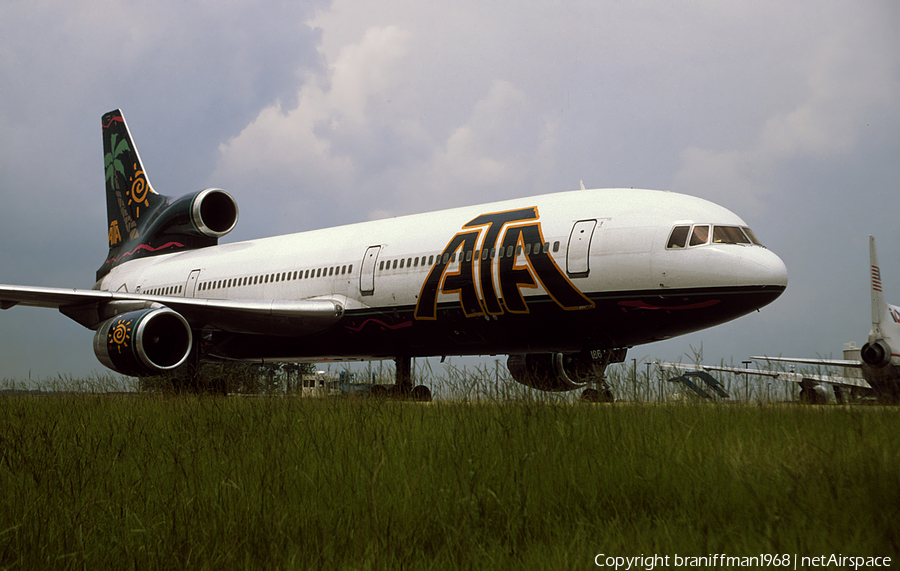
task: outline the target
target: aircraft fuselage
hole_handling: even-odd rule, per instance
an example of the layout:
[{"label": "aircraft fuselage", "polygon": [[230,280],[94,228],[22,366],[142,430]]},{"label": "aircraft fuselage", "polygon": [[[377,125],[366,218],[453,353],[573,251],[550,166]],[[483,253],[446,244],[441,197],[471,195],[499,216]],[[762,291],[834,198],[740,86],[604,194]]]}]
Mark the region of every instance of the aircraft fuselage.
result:
[{"label": "aircraft fuselage", "polygon": [[702,225],[747,228],[733,212],[704,200],[671,192],[626,189],[572,191],[227,244],[137,259],[118,264],[94,286],[98,290],[134,294],[165,303],[159,296],[217,300],[330,300],[344,308],[342,317],[318,332],[292,331],[290,323],[273,319],[264,329],[235,320],[206,330],[211,357],[239,360],[356,360],[397,356],[468,355],[577,351],[631,346],[669,338],[722,323],[767,305],[781,294],[787,283],[785,266],[777,256],[758,244],[718,242],[671,247],[673,228]]}]

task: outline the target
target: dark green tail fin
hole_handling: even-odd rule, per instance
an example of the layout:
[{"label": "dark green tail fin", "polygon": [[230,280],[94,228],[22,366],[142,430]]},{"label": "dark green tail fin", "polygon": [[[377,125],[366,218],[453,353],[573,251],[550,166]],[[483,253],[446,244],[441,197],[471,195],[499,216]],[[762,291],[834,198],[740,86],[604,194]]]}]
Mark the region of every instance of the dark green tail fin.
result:
[{"label": "dark green tail fin", "polygon": [[219,189],[207,189],[173,200],[154,191],[147,176],[121,110],[114,110],[103,115],[102,124],[108,228],[109,254],[97,273],[98,281],[118,264],[142,257],[157,255],[185,249],[196,249],[217,244],[218,238],[230,231],[236,223],[238,214],[237,205],[229,194]]},{"label": "dark green tail fin", "polygon": [[165,203],[165,198],[157,194],[152,187],[141,163],[140,157],[128,130],[124,117],[119,109],[104,115],[102,119],[105,175],[109,229],[109,243],[111,251],[124,243],[139,237],[139,228],[142,217],[148,217],[154,209]]}]

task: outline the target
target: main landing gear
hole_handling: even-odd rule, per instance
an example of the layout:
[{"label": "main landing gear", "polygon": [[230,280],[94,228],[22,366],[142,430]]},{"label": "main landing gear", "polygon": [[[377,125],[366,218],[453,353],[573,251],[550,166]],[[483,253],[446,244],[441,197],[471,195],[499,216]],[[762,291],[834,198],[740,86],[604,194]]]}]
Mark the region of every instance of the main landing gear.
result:
[{"label": "main landing gear", "polygon": [[391,386],[379,385],[372,387],[371,396],[378,398],[402,400],[410,400],[420,402],[430,402],[432,399],[431,391],[427,386],[421,385],[413,386],[412,382],[411,365],[411,357],[395,357],[396,377],[395,384]]}]

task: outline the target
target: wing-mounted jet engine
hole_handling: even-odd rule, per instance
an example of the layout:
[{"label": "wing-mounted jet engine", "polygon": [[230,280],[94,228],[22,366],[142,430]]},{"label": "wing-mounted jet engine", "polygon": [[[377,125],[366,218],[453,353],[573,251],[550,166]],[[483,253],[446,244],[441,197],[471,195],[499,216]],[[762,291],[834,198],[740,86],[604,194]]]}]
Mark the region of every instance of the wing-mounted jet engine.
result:
[{"label": "wing-mounted jet engine", "polygon": [[529,387],[544,391],[567,391],[593,385],[598,388],[586,388],[582,396],[586,400],[609,402],[613,400],[612,393],[605,379],[605,370],[609,364],[623,362],[628,348],[590,350],[572,354],[554,353],[536,353],[509,355],[507,362],[508,371],[516,381]]},{"label": "wing-mounted jet engine", "polygon": [[95,355],[102,364],[119,373],[134,376],[156,375],[175,369],[186,362],[190,354],[193,344],[191,328],[185,318],[168,308],[154,308],[134,311],[119,315],[104,322],[96,331],[93,343]]}]

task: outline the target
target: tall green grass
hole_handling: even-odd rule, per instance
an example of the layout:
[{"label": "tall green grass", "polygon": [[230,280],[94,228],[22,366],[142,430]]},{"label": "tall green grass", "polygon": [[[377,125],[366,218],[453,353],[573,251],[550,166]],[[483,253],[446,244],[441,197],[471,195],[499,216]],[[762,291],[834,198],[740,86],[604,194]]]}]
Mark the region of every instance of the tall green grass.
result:
[{"label": "tall green grass", "polygon": [[898,555],[900,503],[900,417],[897,410],[869,407],[646,405],[586,405],[535,401],[425,404],[348,399],[72,395],[0,398],[0,566],[7,568],[431,568],[589,568],[597,553],[682,555],[785,553]]}]

